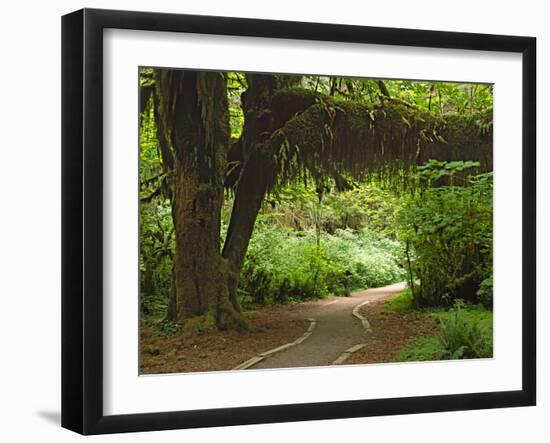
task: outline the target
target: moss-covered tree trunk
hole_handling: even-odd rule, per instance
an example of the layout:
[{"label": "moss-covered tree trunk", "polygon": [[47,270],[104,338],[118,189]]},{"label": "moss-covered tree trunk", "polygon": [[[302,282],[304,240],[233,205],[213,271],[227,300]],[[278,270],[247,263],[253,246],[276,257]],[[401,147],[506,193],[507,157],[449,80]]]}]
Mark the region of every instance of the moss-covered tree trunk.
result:
[{"label": "moss-covered tree trunk", "polygon": [[[237,298],[237,290],[239,277],[244,261],[249,242],[252,235],[255,222],[268,189],[274,183],[276,172],[276,159],[271,150],[267,149],[267,143],[275,130],[279,129],[286,120],[282,121],[275,112],[273,99],[278,93],[300,82],[301,76],[291,76],[256,74],[247,74],[248,86],[242,97],[242,105],[245,119],[242,136],[239,145],[242,150],[241,154],[242,166],[239,178],[235,190],[235,196],[228,230],[222,254],[228,261],[230,272],[228,276],[228,287],[230,299],[235,309],[239,309]],[[290,113],[284,117],[289,118],[294,114]]]},{"label": "moss-covered tree trunk", "polygon": [[174,171],[173,189],[174,195],[172,209],[176,238],[176,248],[174,260],[174,309],[179,320],[212,312],[217,306],[224,291],[224,283],[221,259],[219,252],[220,248],[220,215],[222,192],[217,186],[202,181],[195,171],[183,162],[176,160]]},{"label": "moss-covered tree trunk", "polygon": [[158,72],[157,85],[158,102],[157,107],[158,117],[162,122],[163,137],[170,149],[173,163],[171,182],[172,213],[176,239],[170,312],[173,319],[180,321],[194,317],[200,317],[199,327],[224,327],[241,319],[229,301],[227,282],[227,267],[220,253],[220,218],[223,195],[223,178],[225,174],[229,141],[228,111],[225,79],[221,73],[170,70]]}]

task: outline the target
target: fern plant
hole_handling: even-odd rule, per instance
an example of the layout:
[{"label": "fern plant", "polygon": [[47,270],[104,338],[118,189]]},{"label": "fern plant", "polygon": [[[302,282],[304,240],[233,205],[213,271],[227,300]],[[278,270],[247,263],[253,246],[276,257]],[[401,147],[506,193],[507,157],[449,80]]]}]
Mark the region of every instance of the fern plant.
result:
[{"label": "fern plant", "polygon": [[464,313],[465,303],[461,300],[456,300],[452,310],[452,314],[447,320],[441,321],[441,326],[440,333],[438,338],[442,349],[440,359],[487,358],[492,356],[492,340],[484,332],[477,321],[469,321],[465,318]]}]

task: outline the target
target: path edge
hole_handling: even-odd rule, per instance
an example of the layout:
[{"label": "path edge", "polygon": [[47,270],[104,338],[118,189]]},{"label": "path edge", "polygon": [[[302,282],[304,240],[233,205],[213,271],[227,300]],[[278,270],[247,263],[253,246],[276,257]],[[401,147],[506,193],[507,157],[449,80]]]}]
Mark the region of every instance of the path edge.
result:
[{"label": "path edge", "polygon": [[315,318],[308,318],[310,324],[308,328],[304,334],[297,339],[292,342],[284,344],[272,349],[258,354],[233,368],[232,370],[243,370],[248,369],[253,366],[267,358],[281,351],[288,349],[301,343],[307,339],[312,333],[315,327],[318,322]]},{"label": "path edge", "polygon": [[345,351],[335,360],[330,364],[332,365],[339,365],[343,363],[354,353],[365,347],[368,344],[364,343],[360,343],[353,346],[349,348]]},{"label": "path edge", "polygon": [[363,316],[360,312],[360,310],[362,307],[370,302],[370,300],[366,300],[355,307],[352,312],[352,315],[359,319],[361,321],[364,328],[367,332],[372,332],[372,328],[367,318]]}]

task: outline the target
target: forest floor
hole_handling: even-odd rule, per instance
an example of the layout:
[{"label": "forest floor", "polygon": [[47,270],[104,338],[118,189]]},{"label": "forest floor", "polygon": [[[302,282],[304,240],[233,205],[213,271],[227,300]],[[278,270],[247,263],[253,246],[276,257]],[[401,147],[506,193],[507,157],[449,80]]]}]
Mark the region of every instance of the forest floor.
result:
[{"label": "forest floor", "polygon": [[[272,355],[254,365],[251,369],[323,366],[332,364],[347,350],[357,345],[364,345],[361,349],[347,356],[343,364],[355,364],[391,362],[403,347],[419,337],[436,335],[438,328],[437,321],[429,316],[411,313],[386,312],[384,304],[403,290],[403,283],[353,293],[351,297],[333,297],[301,303],[268,307],[256,312],[251,318],[253,332],[222,331],[189,337],[177,334],[168,337],[148,328],[142,328],[140,374],[217,371],[229,370],[258,354],[296,340],[304,334],[311,323],[307,319],[314,318],[317,323],[310,336],[300,344]],[[353,315],[353,310],[361,305],[358,312],[369,321],[372,330],[367,331],[360,319]]]},{"label": "forest floor", "polygon": [[253,327],[250,332],[240,332],[231,330],[206,333],[189,337],[179,333],[168,336],[157,331],[150,327],[142,327],[140,333],[140,374],[150,374],[217,371],[230,370],[250,357],[266,350],[294,340],[305,332],[308,327],[309,323],[303,313],[304,309],[303,303],[302,304],[276,305],[251,313],[250,319]]}]

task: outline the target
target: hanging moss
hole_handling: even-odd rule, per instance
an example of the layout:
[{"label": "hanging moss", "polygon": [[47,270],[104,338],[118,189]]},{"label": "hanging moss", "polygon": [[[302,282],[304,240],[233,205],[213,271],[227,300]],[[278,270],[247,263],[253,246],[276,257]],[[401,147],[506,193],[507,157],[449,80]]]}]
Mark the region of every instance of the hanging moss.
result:
[{"label": "hanging moss", "polygon": [[[316,103],[287,121],[285,125],[274,133],[268,143],[268,150],[276,157],[277,171],[277,182],[282,183],[309,175],[319,181],[324,175],[345,174],[358,179],[364,178],[368,174],[378,174],[381,180],[402,180],[408,175],[402,173],[430,159],[448,160],[473,160],[481,162],[481,169],[486,171],[492,169],[492,118],[491,114],[468,116],[455,115],[441,116],[420,110],[399,101],[387,100],[375,107],[356,102],[337,102],[326,98],[316,97]],[[298,93],[296,101],[304,100]]]},{"label": "hanging moss", "polygon": [[440,134],[448,143],[433,143],[429,148],[433,158],[446,161],[467,160],[480,161],[482,171],[491,171],[493,167],[492,136],[492,110],[485,113],[467,116],[463,116],[458,114],[451,114],[445,117],[443,123],[439,128]]},{"label": "hanging moss", "polygon": [[229,118],[226,89],[226,82],[223,73],[174,70],[155,70],[155,103],[157,126],[160,133],[159,138],[164,140],[172,158],[176,159],[190,171],[196,171],[201,181],[217,185],[222,183],[227,163],[227,153],[229,149]]}]

